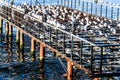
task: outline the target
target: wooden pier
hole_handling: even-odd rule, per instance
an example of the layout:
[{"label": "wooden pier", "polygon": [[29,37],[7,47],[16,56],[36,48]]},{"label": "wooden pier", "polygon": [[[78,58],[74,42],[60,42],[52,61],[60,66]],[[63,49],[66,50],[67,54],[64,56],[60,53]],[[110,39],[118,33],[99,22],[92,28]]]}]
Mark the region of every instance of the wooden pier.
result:
[{"label": "wooden pier", "polygon": [[[30,53],[31,61],[35,61],[36,60],[35,53],[35,43],[39,43],[40,50],[39,55],[39,59],[42,66],[44,65],[44,55],[48,53],[45,53],[45,48],[47,48],[52,51],[54,56],[56,57],[60,57],[61,59],[65,59],[67,62],[67,78],[68,80],[72,80],[73,79],[72,74],[73,76],[73,67],[77,67],[76,68],[84,71],[91,79],[98,80],[103,77],[109,77],[120,76],[120,67],[119,69],[120,63],[120,21],[116,20],[108,19],[104,17],[86,13],[76,10],[57,5],[53,6],[55,5],[50,6],[52,8],[50,9],[55,9],[58,7],[64,10],[65,9],[69,11],[69,12],[74,12],[74,14],[79,15],[79,17],[78,21],[74,22],[67,19],[68,16],[63,20],[59,18],[52,18],[63,25],[64,23],[64,26],[62,27],[52,23],[48,22],[46,19],[47,14],[41,13],[39,18],[36,17],[34,15],[28,14],[23,11],[13,6],[7,4],[3,6],[2,5],[0,16],[0,33],[2,33],[3,21],[7,22],[6,23],[6,36],[7,34],[6,40],[13,41],[11,37],[12,37],[12,29],[14,26],[17,30],[16,37],[16,45],[17,43],[16,49],[17,47],[16,53],[20,62],[24,62],[25,60],[24,55],[24,41],[23,36],[26,35],[30,37],[31,39],[31,47],[30,45],[31,50]],[[10,56],[13,55],[11,51],[10,49],[9,53]],[[42,8],[45,8],[50,7],[44,5]],[[11,47],[11,44],[9,44],[8,46],[9,50]],[[67,14],[71,16],[72,13]]]}]

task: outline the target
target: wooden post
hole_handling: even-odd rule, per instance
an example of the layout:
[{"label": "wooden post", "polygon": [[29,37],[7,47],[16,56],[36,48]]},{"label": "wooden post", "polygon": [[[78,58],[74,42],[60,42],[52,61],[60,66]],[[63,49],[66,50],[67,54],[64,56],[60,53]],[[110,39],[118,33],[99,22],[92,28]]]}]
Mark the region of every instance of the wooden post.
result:
[{"label": "wooden post", "polygon": [[72,4],[73,4],[72,1],[73,0],[71,0],[71,9],[73,5]]},{"label": "wooden post", "polygon": [[12,31],[12,25],[10,23],[9,28],[9,37],[12,37],[12,33],[13,29]]},{"label": "wooden post", "polygon": [[106,4],[106,13],[105,17],[107,18],[108,10],[108,6]]},{"label": "wooden post", "polygon": [[94,74],[93,71],[93,46],[90,47],[91,51],[91,65],[90,63],[91,66],[90,67],[92,76]]},{"label": "wooden post", "polygon": [[9,24],[9,35],[8,33],[9,37],[9,44],[8,42],[9,50],[9,55],[12,56],[12,26],[13,25]]},{"label": "wooden post", "polygon": [[82,66],[83,61],[82,63],[83,51],[83,41],[80,41],[80,63]]},{"label": "wooden post", "polygon": [[12,60],[11,55],[12,57],[12,51],[10,47],[11,47],[9,40],[9,24],[10,23],[6,22],[6,28],[5,26],[6,30],[6,50],[8,53],[8,58],[9,56],[8,61],[11,62]]},{"label": "wooden post", "polygon": [[0,18],[0,34],[2,34],[3,23],[3,19]]},{"label": "wooden post", "polygon": [[71,63],[72,62],[68,60],[67,63],[67,68],[68,68],[67,72],[68,70],[67,75],[67,80],[73,80],[73,75],[72,77],[73,71],[73,67]]},{"label": "wooden post", "polygon": [[57,56],[56,52],[54,51],[52,51],[52,56],[53,58]]},{"label": "wooden post", "polygon": [[82,12],[84,12],[84,1],[82,1]]},{"label": "wooden post", "polygon": [[18,56],[18,60],[20,60],[20,32],[21,31],[17,30],[16,35],[16,55]]},{"label": "wooden post", "polygon": [[8,37],[9,33],[9,23],[7,21],[5,25],[6,27],[5,26],[6,30],[6,35],[5,39],[6,43],[6,50],[8,50],[9,45],[8,47],[9,39]]},{"label": "wooden post", "polygon": [[33,61],[35,61],[35,41],[32,37],[31,39],[31,53],[30,54],[32,62]]},{"label": "wooden post", "polygon": [[40,62],[44,62],[45,49],[45,47],[41,42],[40,47]]},{"label": "wooden post", "polygon": [[95,7],[95,13],[97,16],[97,7],[98,7],[96,2]]},{"label": "wooden post", "polygon": [[100,15],[101,17],[102,15],[102,7],[103,5],[101,3]]},{"label": "wooden post", "polygon": [[103,47],[101,47],[101,51],[100,62],[100,72],[99,70],[100,74],[102,74],[102,70],[103,64]]},{"label": "wooden post", "polygon": [[10,23],[6,22],[6,36],[10,35],[9,34],[9,24]]},{"label": "wooden post", "polygon": [[94,80],[101,80],[98,78],[94,78]]},{"label": "wooden post", "polygon": [[62,0],[61,0],[61,6],[63,2]]},{"label": "wooden post", "polygon": [[111,19],[113,19],[113,7],[111,7]]},{"label": "wooden post", "polygon": [[93,11],[93,3],[91,3],[91,15]]},{"label": "wooden post", "polygon": [[118,7],[117,12],[117,21],[119,21],[119,11],[120,11]]},{"label": "wooden post", "polygon": [[86,3],[86,12],[88,12],[88,0]]},{"label": "wooden post", "polygon": [[45,47],[41,42],[40,47],[40,58],[39,56],[40,62],[40,74],[41,72],[40,76],[40,80],[44,80],[44,59],[45,51]]},{"label": "wooden post", "polygon": [[21,31],[20,34],[20,62],[24,62],[24,35]]},{"label": "wooden post", "polygon": [[74,9],[76,9],[76,0],[73,1],[75,1],[74,4]]}]

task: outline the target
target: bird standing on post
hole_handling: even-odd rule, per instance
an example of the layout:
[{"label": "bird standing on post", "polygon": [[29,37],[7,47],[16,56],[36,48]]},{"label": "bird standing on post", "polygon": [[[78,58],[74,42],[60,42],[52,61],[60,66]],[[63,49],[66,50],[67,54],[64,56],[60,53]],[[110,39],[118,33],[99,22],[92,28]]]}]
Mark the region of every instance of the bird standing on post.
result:
[{"label": "bird standing on post", "polygon": [[10,0],[10,4],[13,5],[14,4],[14,0]]}]

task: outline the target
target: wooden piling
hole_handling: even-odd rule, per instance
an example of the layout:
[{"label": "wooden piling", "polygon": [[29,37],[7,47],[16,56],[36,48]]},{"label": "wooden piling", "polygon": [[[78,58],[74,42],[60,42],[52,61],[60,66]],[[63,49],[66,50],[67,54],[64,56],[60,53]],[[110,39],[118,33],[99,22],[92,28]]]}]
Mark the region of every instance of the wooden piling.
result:
[{"label": "wooden piling", "polygon": [[100,16],[102,16],[102,6],[104,5],[101,4],[100,12]]},{"label": "wooden piling", "polygon": [[74,4],[74,9],[76,9],[76,0],[73,1],[75,1]]},{"label": "wooden piling", "polygon": [[90,47],[91,51],[90,50],[91,54],[91,64],[90,67],[92,76],[93,74],[93,46]]},{"label": "wooden piling", "polygon": [[98,78],[94,78],[94,80],[101,80]]},{"label": "wooden piling", "polygon": [[117,12],[117,21],[119,21],[119,11],[120,11],[118,7]]},{"label": "wooden piling", "polygon": [[54,51],[52,51],[52,56],[53,58],[57,56],[56,52]]},{"label": "wooden piling", "polygon": [[9,37],[9,44],[8,42],[9,50],[9,54],[11,57],[13,53],[12,52],[12,26],[13,25],[9,24],[9,35],[8,33]]},{"label": "wooden piling", "polygon": [[21,31],[17,30],[16,35],[16,55],[18,56],[18,60],[20,60],[20,32]]},{"label": "wooden piling", "polygon": [[91,15],[93,11],[93,3],[91,3]]},{"label": "wooden piling", "polygon": [[42,44],[40,44],[40,59],[39,57],[40,61],[40,62],[44,62],[45,49],[45,46]]},{"label": "wooden piling", "polygon": [[32,37],[31,40],[31,50],[30,54],[31,58],[31,61],[35,61],[35,57],[36,59],[35,54],[35,41]]},{"label": "wooden piling", "polygon": [[64,0],[61,0],[61,6],[63,2],[63,1]]},{"label": "wooden piling", "polygon": [[74,0],[71,0],[71,9],[73,5],[73,3],[72,1]]},{"label": "wooden piling", "polygon": [[9,34],[9,24],[10,23],[6,22],[6,36],[10,35]]},{"label": "wooden piling", "polygon": [[97,16],[97,2],[95,5],[95,13]]},{"label": "wooden piling", "polygon": [[45,47],[41,42],[40,47],[40,58],[39,56],[40,62],[40,78],[39,76],[40,80],[44,80],[44,59],[45,51]]},{"label": "wooden piling", "polygon": [[84,12],[84,1],[82,1],[82,12]]},{"label": "wooden piling", "polygon": [[67,63],[67,72],[68,70],[67,75],[67,80],[73,80],[73,75],[72,77],[73,71],[73,67],[71,61],[68,60]]},{"label": "wooden piling", "polygon": [[106,4],[106,12],[105,16],[107,19],[108,10],[108,6]]},{"label": "wooden piling", "polygon": [[3,23],[3,19],[1,17],[0,19],[0,34],[2,34]]},{"label": "wooden piling", "polygon": [[6,22],[5,27],[6,34],[5,38],[6,44],[6,50],[8,50],[9,45],[8,47],[9,40],[9,36],[8,38],[9,32],[9,24],[10,23]]},{"label": "wooden piling", "polygon": [[67,3],[67,7],[69,7],[69,4],[70,0],[68,0]]},{"label": "wooden piling", "polygon": [[111,7],[111,19],[113,19],[113,7]]},{"label": "wooden piling", "polygon": [[24,62],[24,35],[21,31],[20,34],[20,62]]},{"label": "wooden piling", "polygon": [[86,3],[86,12],[88,12],[88,0]]},{"label": "wooden piling", "polygon": [[12,27],[12,25],[10,23],[9,28],[9,37],[13,36],[12,35],[12,30],[13,32]]}]

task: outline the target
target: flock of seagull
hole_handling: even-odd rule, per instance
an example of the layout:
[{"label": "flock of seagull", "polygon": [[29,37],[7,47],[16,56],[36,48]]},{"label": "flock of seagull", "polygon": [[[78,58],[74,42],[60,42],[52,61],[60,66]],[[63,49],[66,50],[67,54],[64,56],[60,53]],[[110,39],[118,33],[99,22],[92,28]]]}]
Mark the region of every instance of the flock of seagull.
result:
[{"label": "flock of seagull", "polygon": [[[92,33],[90,34],[95,34],[96,30],[98,32],[100,36],[106,36],[106,38],[109,33],[111,34],[115,34],[119,33],[120,27],[120,22],[115,21],[108,19],[107,19],[103,17],[99,17],[95,15],[90,15],[92,14],[85,13],[75,10],[60,6],[55,6],[51,5],[43,6],[39,5],[33,6],[25,4],[24,4],[17,6],[13,5],[13,7],[17,8],[18,10],[22,11],[26,14],[30,14],[29,15],[34,17],[41,21],[45,21],[53,25],[62,29],[66,29],[71,28],[72,24],[76,24],[73,26],[78,29],[76,30]],[[24,18],[26,18],[25,15]],[[105,33],[106,32],[108,33]]]},{"label": "flock of seagull", "polygon": [[[26,4],[22,4],[17,6],[15,5],[13,5],[13,7],[20,11],[24,12],[25,16],[24,14],[24,19],[28,20],[28,17],[27,19],[26,14],[35,18],[39,21],[44,21],[50,24],[54,25],[54,26],[67,31],[70,32],[72,28],[73,25],[74,33],[76,35],[82,37],[81,34],[83,35],[83,36],[87,34],[90,35],[99,36],[104,37],[108,39],[110,35],[119,35],[120,31],[120,22],[105,18],[101,16],[97,16],[92,14],[84,13],[77,10],[75,10],[61,6],[51,5],[44,5],[46,6],[38,5],[33,6],[31,5]],[[74,32],[76,31],[77,33]]]}]

